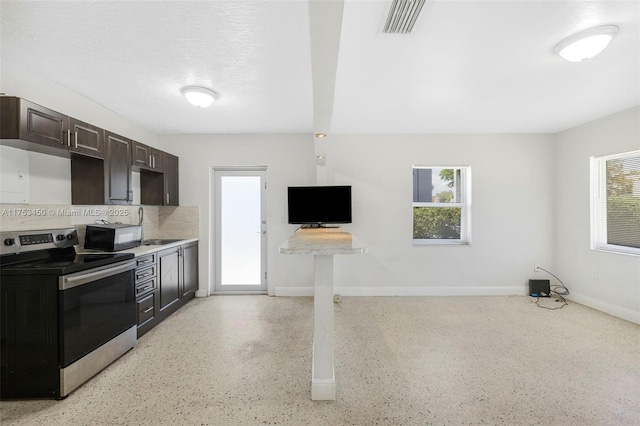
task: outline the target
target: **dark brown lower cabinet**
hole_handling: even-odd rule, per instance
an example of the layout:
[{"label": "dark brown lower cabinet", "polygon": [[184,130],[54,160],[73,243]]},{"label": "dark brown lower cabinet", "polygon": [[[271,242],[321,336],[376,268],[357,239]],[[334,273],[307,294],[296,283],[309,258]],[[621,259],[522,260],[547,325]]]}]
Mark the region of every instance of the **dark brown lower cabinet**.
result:
[{"label": "dark brown lower cabinet", "polygon": [[178,308],[178,303],[180,300],[180,289],[181,259],[180,255],[181,247],[179,246],[163,250],[158,252],[158,264],[160,291],[160,305],[159,314],[164,317],[168,316]]},{"label": "dark brown lower cabinet", "polygon": [[192,242],[180,246],[176,246],[136,258],[138,265],[136,269],[136,281],[141,283],[136,285],[138,309],[138,337],[143,335],[152,328],[183,306],[194,297],[198,287],[198,242]]},{"label": "dark brown lower cabinet", "polygon": [[137,316],[138,320],[137,337],[139,338],[152,328],[157,322],[155,313],[157,294],[157,290],[139,298],[137,300]]},{"label": "dark brown lower cabinet", "polygon": [[183,282],[181,288],[181,296],[183,300],[188,300],[194,297],[198,287],[198,242],[194,242],[182,246],[183,270]]},{"label": "dark brown lower cabinet", "polygon": [[158,301],[158,285],[156,253],[151,253],[136,257],[135,284],[137,308],[137,336],[140,337],[156,325],[157,321]]}]

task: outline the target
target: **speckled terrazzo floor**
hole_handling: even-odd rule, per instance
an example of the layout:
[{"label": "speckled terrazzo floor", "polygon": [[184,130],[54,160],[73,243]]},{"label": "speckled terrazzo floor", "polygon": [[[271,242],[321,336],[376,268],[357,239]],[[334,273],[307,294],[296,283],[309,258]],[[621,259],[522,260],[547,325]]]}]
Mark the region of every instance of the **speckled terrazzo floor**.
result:
[{"label": "speckled terrazzo floor", "polygon": [[310,376],[313,298],[272,298],[265,296],[222,296],[195,300],[143,337],[135,348],[62,401],[1,401],[1,425],[440,425],[640,425],[640,326],[618,319],[573,303],[561,310],[551,311],[537,308],[528,297],[344,297],[335,310],[337,402],[315,402],[310,400]]}]

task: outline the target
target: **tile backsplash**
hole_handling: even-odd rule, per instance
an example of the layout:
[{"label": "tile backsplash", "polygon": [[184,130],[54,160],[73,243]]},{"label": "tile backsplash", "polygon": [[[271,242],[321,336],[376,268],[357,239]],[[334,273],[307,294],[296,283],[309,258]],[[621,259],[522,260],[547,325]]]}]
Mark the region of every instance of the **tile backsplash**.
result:
[{"label": "tile backsplash", "polygon": [[102,205],[85,206],[73,205],[36,205],[14,204],[0,204],[0,231],[50,229],[70,227],[77,228],[83,242],[86,225],[106,221],[114,223],[138,224],[139,219],[138,210],[142,206],[143,214],[143,234],[145,239],[166,238],[172,239],[179,238],[199,238],[199,208],[188,206],[174,206]]}]

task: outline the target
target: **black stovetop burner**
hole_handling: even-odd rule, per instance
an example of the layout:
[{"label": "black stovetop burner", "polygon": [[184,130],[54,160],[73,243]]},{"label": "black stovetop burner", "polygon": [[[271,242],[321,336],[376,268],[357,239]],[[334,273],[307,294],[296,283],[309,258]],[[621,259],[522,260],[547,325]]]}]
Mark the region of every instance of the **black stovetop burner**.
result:
[{"label": "black stovetop burner", "polygon": [[0,270],[2,275],[64,275],[82,271],[134,258],[134,254],[130,253],[88,254],[77,254],[72,246],[64,249],[55,249],[39,252],[8,255],[2,256],[2,266]]}]

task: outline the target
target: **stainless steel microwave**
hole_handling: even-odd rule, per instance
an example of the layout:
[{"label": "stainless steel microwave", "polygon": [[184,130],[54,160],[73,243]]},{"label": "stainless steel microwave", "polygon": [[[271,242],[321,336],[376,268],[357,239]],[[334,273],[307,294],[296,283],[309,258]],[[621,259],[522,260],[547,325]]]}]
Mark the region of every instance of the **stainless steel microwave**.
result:
[{"label": "stainless steel microwave", "polygon": [[142,226],[137,225],[119,224],[98,224],[94,225],[86,225],[84,249],[93,249],[112,252],[136,247],[141,244],[142,236]]}]

